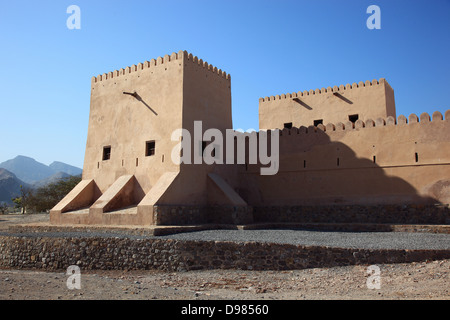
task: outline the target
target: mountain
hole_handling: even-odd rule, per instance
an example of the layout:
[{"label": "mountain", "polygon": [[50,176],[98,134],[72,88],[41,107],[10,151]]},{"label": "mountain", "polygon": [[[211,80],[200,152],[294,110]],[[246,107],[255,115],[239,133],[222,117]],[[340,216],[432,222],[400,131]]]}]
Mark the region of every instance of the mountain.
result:
[{"label": "mountain", "polygon": [[39,188],[56,182],[64,178],[70,177],[71,175],[64,172],[57,172],[49,177],[45,178],[34,183],[32,185],[33,188]]},{"label": "mountain", "polygon": [[70,176],[74,176],[81,175],[82,173],[82,169],[67,164],[62,162],[56,161],[53,162],[53,163],[48,166],[56,173],[65,173]]},{"label": "mountain", "polygon": [[16,158],[6,161],[0,164],[0,168],[3,168],[13,173],[21,180],[27,183],[31,184],[48,177],[55,173],[53,171],[50,167],[38,162],[31,158],[23,156],[17,156]]},{"label": "mountain", "polygon": [[59,174],[62,178],[62,173],[69,175],[81,175],[82,169],[60,162],[55,161],[50,165],[48,166],[39,162],[32,158],[19,155],[16,158],[0,163],[0,167],[7,170],[15,175],[19,179],[31,185],[42,184],[39,182],[50,178],[56,174]]},{"label": "mountain", "polygon": [[11,199],[20,196],[20,186],[27,187],[29,186],[19,179],[11,172],[7,170],[0,168],[0,203],[5,202],[10,205],[14,204]]}]

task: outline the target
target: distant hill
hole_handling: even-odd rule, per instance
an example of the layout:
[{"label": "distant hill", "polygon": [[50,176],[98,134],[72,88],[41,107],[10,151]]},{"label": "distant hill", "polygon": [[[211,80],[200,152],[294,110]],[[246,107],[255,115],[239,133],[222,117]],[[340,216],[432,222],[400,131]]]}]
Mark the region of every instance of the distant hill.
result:
[{"label": "distant hill", "polygon": [[56,182],[64,178],[66,178],[72,176],[64,172],[57,172],[51,176],[38,181],[38,182],[33,183],[32,186],[34,188],[39,188]]},{"label": "distant hill", "polygon": [[55,182],[57,177],[60,176],[60,178],[71,175],[79,175],[82,173],[82,169],[60,162],[55,161],[50,165],[48,166],[39,162],[32,158],[19,155],[16,158],[0,163],[0,167],[7,170],[15,175],[19,179],[28,184],[41,186],[44,185],[45,181]]},{"label": "distant hill", "polygon": [[20,196],[20,184],[25,188],[30,186],[19,179],[11,172],[5,169],[0,168],[0,202],[4,202],[10,205],[14,204],[11,199]]},{"label": "distant hill", "polygon": [[62,162],[56,161],[55,161],[48,166],[57,174],[60,173],[66,173],[67,175],[74,176],[81,175],[82,173],[82,169],[78,168],[79,167],[72,166]]},{"label": "distant hill", "polygon": [[49,166],[42,164],[31,158],[23,156],[17,156],[16,158],[0,163],[0,168],[3,168],[15,174],[17,178],[27,183],[31,184],[48,177],[55,173]]}]

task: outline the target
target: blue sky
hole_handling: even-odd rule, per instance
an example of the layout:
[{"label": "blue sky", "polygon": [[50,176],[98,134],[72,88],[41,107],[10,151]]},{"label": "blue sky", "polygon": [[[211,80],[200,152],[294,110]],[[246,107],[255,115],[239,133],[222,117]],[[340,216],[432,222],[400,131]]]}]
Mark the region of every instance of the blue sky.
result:
[{"label": "blue sky", "polygon": [[[265,0],[187,1],[183,0],[137,1],[83,1],[79,0],[25,1],[0,1],[0,57],[2,73],[0,80],[0,162],[22,155],[30,156],[48,165],[56,159],[79,167],[83,166],[89,114],[90,77],[182,50],[186,50],[232,75],[233,128],[258,129],[258,98],[374,79],[386,78],[395,91],[397,115],[439,111],[443,114],[450,106],[450,0],[415,1],[411,0],[370,1],[360,0],[319,0],[311,1]],[[366,27],[367,7],[374,4],[381,8],[381,30],[370,30]],[[81,30],[69,30],[66,25],[67,7],[74,4],[81,8]]]}]

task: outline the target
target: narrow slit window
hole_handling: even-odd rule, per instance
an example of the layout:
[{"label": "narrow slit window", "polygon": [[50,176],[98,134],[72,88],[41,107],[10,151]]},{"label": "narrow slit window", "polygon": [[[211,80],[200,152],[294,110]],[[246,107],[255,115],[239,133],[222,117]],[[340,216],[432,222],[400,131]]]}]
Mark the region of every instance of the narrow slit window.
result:
[{"label": "narrow slit window", "polygon": [[376,163],[376,156],[373,156],[373,163]]},{"label": "narrow slit window", "polygon": [[337,165],[339,168],[340,164],[340,158],[337,158]]},{"label": "narrow slit window", "polygon": [[136,159],[136,167],[138,167],[139,162],[137,157]]},{"label": "narrow slit window", "polygon": [[303,163],[303,168],[306,168],[306,160],[304,160]]},{"label": "narrow slit window", "polygon": [[148,157],[149,156],[154,156],[155,154],[155,141],[147,141],[146,144],[146,151],[145,155]]},{"label": "narrow slit window", "polygon": [[103,153],[102,160],[107,161],[105,160],[110,160],[111,154],[111,147],[109,146],[103,148]]},{"label": "narrow slit window", "polygon": [[289,129],[291,129],[293,125],[291,121],[290,123],[284,123],[284,128]]},{"label": "narrow slit window", "polygon": [[419,162],[419,159],[417,151],[415,154],[415,161],[416,163]]},{"label": "narrow slit window", "polygon": [[320,120],[314,120],[314,125],[316,128],[319,124],[323,124],[323,119],[318,119]]}]

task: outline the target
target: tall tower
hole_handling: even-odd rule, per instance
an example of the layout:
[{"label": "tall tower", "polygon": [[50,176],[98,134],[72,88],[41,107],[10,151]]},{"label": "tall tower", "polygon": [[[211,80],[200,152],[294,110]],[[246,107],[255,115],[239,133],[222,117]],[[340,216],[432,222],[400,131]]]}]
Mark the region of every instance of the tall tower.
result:
[{"label": "tall tower", "polygon": [[172,54],[92,78],[89,123],[82,182],[51,211],[51,222],[55,224],[75,223],[86,224],[120,224],[143,225],[159,223],[196,222],[210,219],[207,208],[211,203],[247,206],[241,199],[231,201],[228,193],[233,193],[233,188],[222,190],[227,183],[235,184],[235,167],[227,166],[217,170],[216,166],[178,164],[171,159],[181,156],[172,152],[179,141],[172,141],[172,133],[178,129],[186,129],[192,134],[194,130],[194,121],[201,121],[203,131],[214,128],[224,131],[232,128],[231,97],[231,79],[228,74],[184,51]]}]

